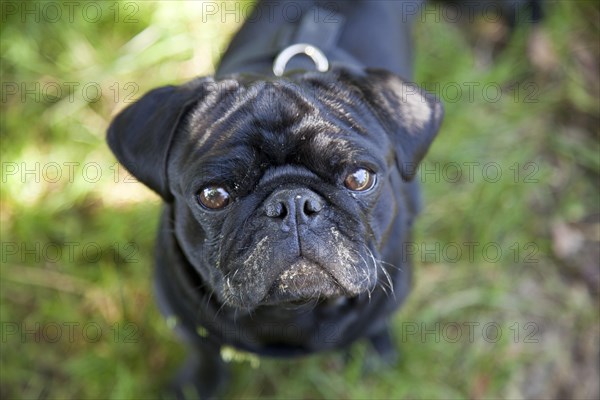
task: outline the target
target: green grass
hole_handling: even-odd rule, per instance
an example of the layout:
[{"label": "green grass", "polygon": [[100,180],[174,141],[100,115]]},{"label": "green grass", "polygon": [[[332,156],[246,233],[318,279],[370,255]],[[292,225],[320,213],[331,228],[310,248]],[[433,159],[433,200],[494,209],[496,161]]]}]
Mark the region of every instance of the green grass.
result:
[{"label": "green grass", "polygon": [[[423,181],[425,209],[417,223],[413,246],[416,280],[412,294],[393,322],[402,358],[397,368],[364,372],[363,365],[369,349],[360,342],[346,354],[331,353],[292,361],[261,359],[258,369],[246,361],[232,362],[234,373],[228,393],[231,398],[598,398],[599,316],[598,312],[599,160],[598,6],[592,2],[551,2],[543,28],[556,57],[544,66],[534,66],[527,56],[530,28],[520,28],[492,63],[481,56],[482,39],[445,22],[421,21],[416,25],[416,82],[440,93],[446,104],[446,121],[417,178]],[[118,169],[104,139],[110,116],[149,89],[211,73],[228,39],[242,21],[203,16],[200,2],[155,2],[121,3],[98,2],[103,15],[95,22],[94,10],[75,5],[72,22],[65,5],[57,23],[46,3],[28,3],[35,14],[20,15],[23,3],[3,2],[1,18],[2,86],[1,151],[2,160],[0,305],[1,337],[0,398],[13,398],[155,398],[186,353],[156,309],[151,292],[152,257],[160,205],[159,198]],[[477,85],[470,100],[466,94],[469,81]],[[503,89],[501,98],[494,102],[496,86]],[[455,99],[456,85],[464,92]],[[458,180],[456,165],[463,171]]]}]

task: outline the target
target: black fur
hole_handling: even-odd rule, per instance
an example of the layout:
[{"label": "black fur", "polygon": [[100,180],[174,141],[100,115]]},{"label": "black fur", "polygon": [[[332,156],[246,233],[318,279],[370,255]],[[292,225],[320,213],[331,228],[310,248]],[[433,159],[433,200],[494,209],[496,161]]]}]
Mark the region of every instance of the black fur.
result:
[{"label": "black fur", "polygon": [[[363,51],[347,48],[362,65],[349,64],[328,53],[334,65],[327,73],[297,71],[277,79],[257,69],[243,74],[220,74],[218,79],[202,78],[183,86],[155,89],[117,116],[108,131],[108,142],[116,157],[141,181],[160,194],[166,203],[156,248],[156,293],[163,313],[176,319],[178,330],[195,350],[176,384],[180,394],[186,382],[191,382],[202,396],[214,395],[223,381],[224,369],[218,353],[223,344],[263,355],[291,356],[344,347],[360,338],[370,338],[379,352],[393,359],[387,321],[409,292],[411,271],[403,249],[419,207],[418,185],[411,178],[440,127],[443,113],[440,101],[392,72],[369,67],[391,65],[409,54],[397,53],[392,44]],[[360,40],[374,40],[390,32],[408,34],[410,21],[404,21],[395,2],[336,3],[347,20],[344,29],[354,36],[352,20],[387,15],[375,33],[360,34]],[[209,184],[225,187],[233,202],[221,210],[207,210],[197,202],[197,193]],[[366,168],[377,176],[372,190],[354,193],[344,186],[344,178],[358,168]],[[245,26],[257,36],[261,30]]]}]

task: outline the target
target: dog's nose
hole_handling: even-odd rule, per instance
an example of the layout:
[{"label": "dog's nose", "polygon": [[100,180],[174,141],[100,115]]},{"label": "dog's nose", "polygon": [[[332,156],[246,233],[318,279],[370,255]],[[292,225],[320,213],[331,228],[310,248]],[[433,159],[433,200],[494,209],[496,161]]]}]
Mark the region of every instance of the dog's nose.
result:
[{"label": "dog's nose", "polygon": [[291,218],[295,218],[298,223],[304,223],[308,222],[316,216],[323,208],[323,201],[321,197],[309,189],[302,188],[300,189],[285,189],[274,192],[265,202],[264,210],[268,217],[280,219],[285,221]]}]

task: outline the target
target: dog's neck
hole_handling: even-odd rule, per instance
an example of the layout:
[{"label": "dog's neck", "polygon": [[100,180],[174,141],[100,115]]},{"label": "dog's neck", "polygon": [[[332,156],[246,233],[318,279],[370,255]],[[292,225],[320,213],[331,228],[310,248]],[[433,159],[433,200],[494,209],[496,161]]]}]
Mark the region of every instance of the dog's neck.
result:
[{"label": "dog's neck", "polygon": [[[241,30],[235,37],[223,57],[216,73],[217,78],[240,72],[274,78],[273,64],[278,55],[291,46],[302,43],[313,46],[324,54],[329,65],[334,64],[350,67],[373,67],[387,69],[409,79],[412,78],[412,60],[409,42],[413,15],[408,13],[404,1],[395,1],[393,6],[398,8],[398,14],[391,14],[389,5],[386,1],[376,2],[359,2],[363,7],[349,6],[347,2],[326,2],[322,6],[315,2],[274,2],[263,1],[258,4]],[[291,58],[285,65],[285,71],[301,70],[308,71],[319,69],[313,60],[305,55],[298,55]],[[416,4],[413,0],[410,4]]]}]

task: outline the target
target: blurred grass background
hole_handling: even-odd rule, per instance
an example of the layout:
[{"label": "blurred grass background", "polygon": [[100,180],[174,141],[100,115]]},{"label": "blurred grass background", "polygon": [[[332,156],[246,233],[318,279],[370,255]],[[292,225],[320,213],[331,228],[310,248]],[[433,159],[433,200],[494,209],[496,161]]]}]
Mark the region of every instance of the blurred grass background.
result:
[{"label": "blurred grass background", "polygon": [[[261,359],[258,369],[246,360],[232,362],[234,373],[228,393],[231,398],[599,398],[599,179],[599,5],[592,1],[548,1],[546,20],[537,30],[523,25],[510,37],[502,25],[478,20],[468,26],[449,23],[431,13],[416,22],[416,81],[442,96],[446,104],[446,121],[421,170],[426,207],[417,225],[411,252],[415,253],[415,285],[411,297],[395,319],[396,340],[403,356],[397,368],[364,373],[365,344],[353,346],[350,361],[337,352],[291,361]],[[185,352],[156,309],[151,292],[152,255],[161,201],[119,168],[103,140],[112,115],[151,88],[211,73],[231,36],[253,3],[238,3],[237,14],[208,13],[207,4],[223,8],[225,3],[189,2],[94,2],[50,3],[2,1],[1,22],[1,241],[0,298],[1,344],[0,399],[96,398],[101,399],[155,398],[183,358]]]}]

